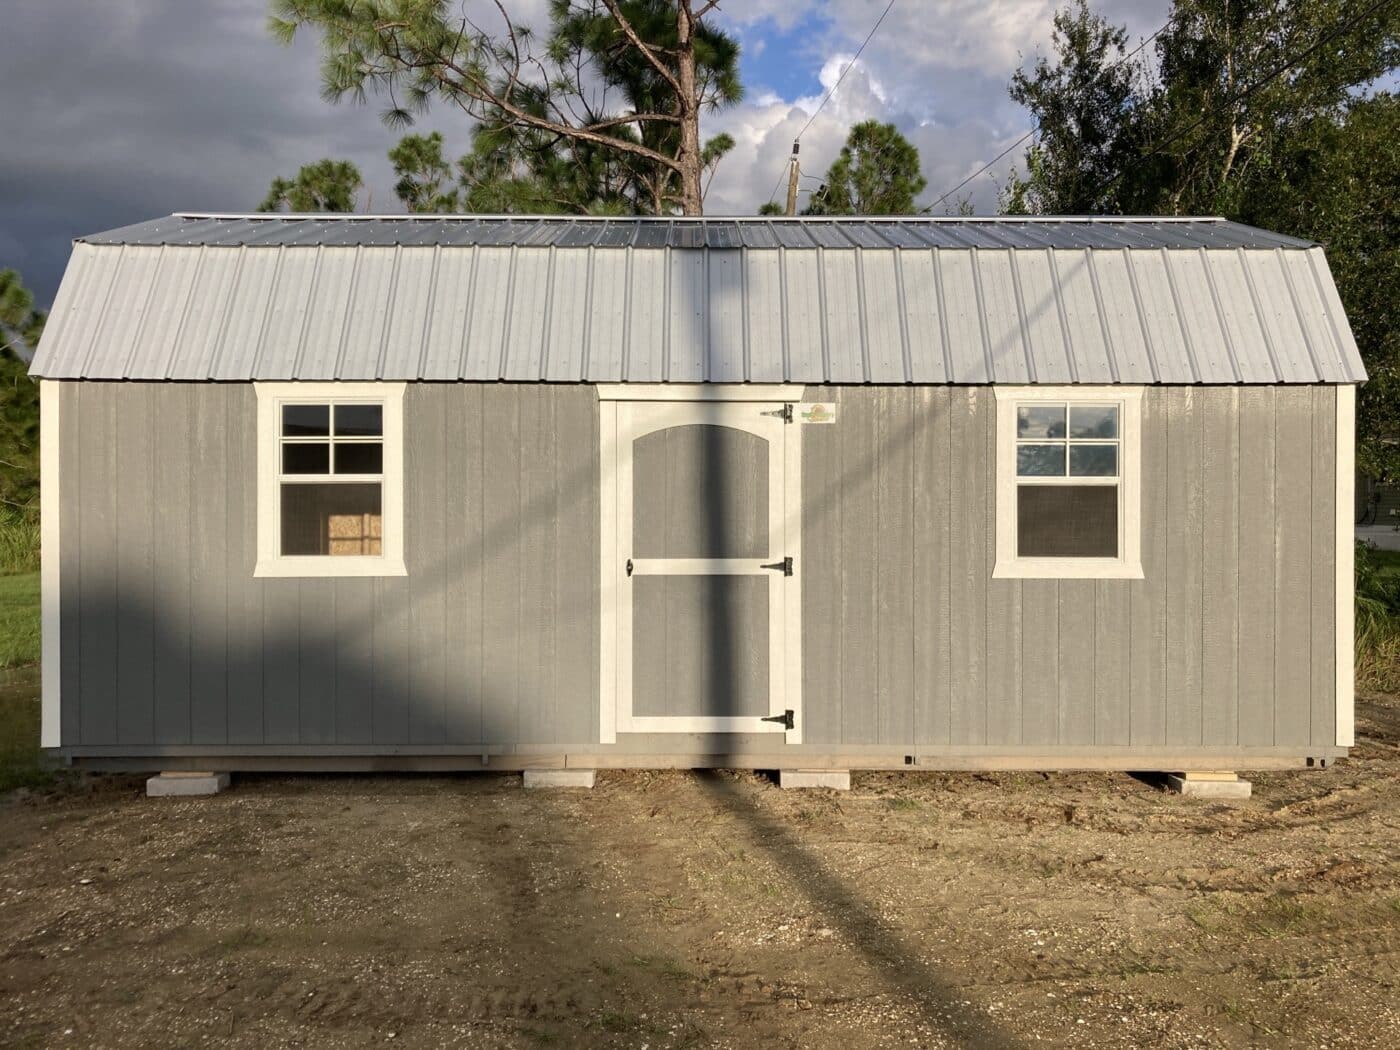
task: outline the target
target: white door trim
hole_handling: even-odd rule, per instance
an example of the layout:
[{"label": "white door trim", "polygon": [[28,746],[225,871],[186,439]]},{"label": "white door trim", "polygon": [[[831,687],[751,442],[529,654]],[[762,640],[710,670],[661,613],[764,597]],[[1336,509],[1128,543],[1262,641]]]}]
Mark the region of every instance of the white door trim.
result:
[{"label": "white door trim", "polygon": [[[600,401],[600,743],[615,743],[617,732],[784,732],[787,743],[802,742],[801,689],[800,426],[760,414],[767,405],[779,410],[785,400],[771,397],[774,390],[800,393],[800,388],[743,388],[769,391],[763,402],[751,399],[726,403],[711,399],[650,405],[606,399]],[[698,423],[716,423],[758,434],[770,443],[770,474],[782,475],[769,486],[769,516],[775,546],[782,548],[769,559],[633,559],[633,575],[678,574],[764,574],[770,576],[770,712],[779,715],[786,709],[794,710],[797,724],[791,730],[747,716],[654,717],[632,715],[632,584],[625,567],[632,550],[632,444],[637,438],[660,429]],[[786,577],[760,564],[787,556],[794,558],[794,576]],[[637,391],[636,385],[625,385],[626,392]]]}]

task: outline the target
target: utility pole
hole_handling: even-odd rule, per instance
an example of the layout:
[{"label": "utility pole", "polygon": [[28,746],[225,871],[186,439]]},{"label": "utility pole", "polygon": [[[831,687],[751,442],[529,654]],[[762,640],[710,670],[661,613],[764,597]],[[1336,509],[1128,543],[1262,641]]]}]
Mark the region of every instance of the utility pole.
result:
[{"label": "utility pole", "polygon": [[795,217],[799,180],[799,142],[794,140],[790,162],[790,167],[786,203],[786,215]]}]

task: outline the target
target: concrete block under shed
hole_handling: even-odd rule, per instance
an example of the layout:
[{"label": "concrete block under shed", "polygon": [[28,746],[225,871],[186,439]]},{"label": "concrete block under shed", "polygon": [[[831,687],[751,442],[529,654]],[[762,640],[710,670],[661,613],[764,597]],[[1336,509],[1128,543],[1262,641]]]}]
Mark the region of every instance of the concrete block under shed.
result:
[{"label": "concrete block under shed", "polygon": [[228,788],[230,784],[230,775],[226,773],[178,771],[180,772],[165,772],[149,778],[146,783],[146,793],[148,797],[169,797],[214,795]]},{"label": "concrete block under shed", "polygon": [[848,770],[779,770],[779,787],[784,790],[824,788],[839,791],[850,791],[850,774]]},{"label": "concrete block under shed", "polygon": [[592,789],[595,781],[595,771],[590,769],[525,769],[523,773],[523,786],[527,789],[562,788],[573,788]]},{"label": "concrete block under shed", "polygon": [[1252,786],[1249,781],[1240,779],[1234,772],[1185,772],[1167,774],[1168,788],[1184,796],[1219,799],[1242,799],[1251,797]]}]

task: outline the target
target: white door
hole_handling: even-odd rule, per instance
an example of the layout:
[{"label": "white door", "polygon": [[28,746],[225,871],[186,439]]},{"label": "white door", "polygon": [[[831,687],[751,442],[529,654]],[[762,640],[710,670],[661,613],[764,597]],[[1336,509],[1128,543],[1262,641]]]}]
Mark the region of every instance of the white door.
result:
[{"label": "white door", "polygon": [[796,467],[797,440],[788,405],[762,402],[623,402],[616,411],[616,548],[612,564],[615,628],[617,686],[615,732],[786,733],[789,742],[800,741],[797,625],[799,509],[789,483]]}]

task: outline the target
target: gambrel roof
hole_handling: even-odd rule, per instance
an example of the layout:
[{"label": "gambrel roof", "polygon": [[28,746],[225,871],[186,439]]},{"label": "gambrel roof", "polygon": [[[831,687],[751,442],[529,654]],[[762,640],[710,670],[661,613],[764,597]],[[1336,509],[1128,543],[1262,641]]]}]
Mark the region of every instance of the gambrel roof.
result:
[{"label": "gambrel roof", "polygon": [[172,215],[78,240],[31,371],[46,378],[213,380],[493,380],[569,382],[1034,383],[1352,383],[1366,375],[1320,246],[1219,219],[1117,218],[612,218],[308,215]]}]

